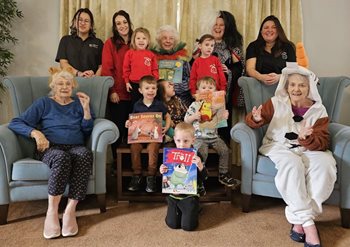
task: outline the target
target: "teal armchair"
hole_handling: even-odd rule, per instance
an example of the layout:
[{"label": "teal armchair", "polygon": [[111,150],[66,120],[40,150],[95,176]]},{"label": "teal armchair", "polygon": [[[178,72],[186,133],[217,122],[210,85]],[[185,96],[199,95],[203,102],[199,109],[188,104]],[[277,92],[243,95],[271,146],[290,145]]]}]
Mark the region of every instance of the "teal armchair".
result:
[{"label": "teal armchair", "polygon": [[[343,227],[350,228],[350,126],[349,102],[350,100],[350,78],[344,77],[325,77],[320,79],[318,89],[331,121],[329,128],[331,139],[331,146],[330,148],[337,163],[337,179],[334,190],[327,203],[339,205],[341,216],[341,223]],[[268,126],[257,129],[252,129],[242,122],[235,125],[231,130],[231,135],[232,139],[241,144],[241,160],[242,172],[241,176],[242,182],[241,186],[242,200],[242,212],[250,212],[251,194],[280,198],[281,197],[274,183],[274,178],[277,172],[274,163],[266,156],[259,154],[258,149],[261,145]],[[258,106],[273,96],[277,85],[267,86],[252,78],[246,77],[241,77],[238,83],[242,87],[244,94],[247,112],[251,112],[253,106]]]},{"label": "teal armchair", "polygon": [[[0,125],[0,224],[6,224],[9,204],[15,202],[44,199],[48,197],[47,181],[50,171],[46,164],[33,159],[33,155],[36,147],[34,140],[17,135],[8,128],[8,124]],[[119,132],[117,126],[110,121],[104,118],[107,98],[109,89],[114,83],[112,77],[96,77],[92,78],[77,78],[79,86],[76,90],[84,92],[90,96],[90,103],[96,117],[92,133],[86,144],[93,152],[93,167],[88,186],[88,194],[96,194],[100,211],[105,213],[106,209],[105,193],[106,195],[106,158],[107,146],[115,141],[119,138]],[[4,79],[4,84],[8,89],[10,94],[14,116],[17,116],[26,110],[37,98],[48,95],[49,91],[48,82],[48,77],[8,77]]]}]

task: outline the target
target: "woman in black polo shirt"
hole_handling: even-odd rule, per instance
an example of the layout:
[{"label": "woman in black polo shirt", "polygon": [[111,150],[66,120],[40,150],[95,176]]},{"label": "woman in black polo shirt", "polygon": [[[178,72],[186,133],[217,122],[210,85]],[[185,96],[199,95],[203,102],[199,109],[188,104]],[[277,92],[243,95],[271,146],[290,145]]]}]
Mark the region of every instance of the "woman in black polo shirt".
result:
[{"label": "woman in black polo shirt", "polygon": [[295,46],[292,42],[288,40],[282,27],[280,22],[277,17],[272,15],[265,18],[261,24],[258,36],[256,40],[249,44],[246,51],[246,72],[248,76],[253,77],[267,85],[278,83],[282,68],[286,67],[286,62],[295,62],[296,60]]},{"label": "woman in black polo shirt", "polygon": [[60,63],[61,68],[73,67],[74,72],[76,76],[89,77],[101,75],[103,42],[95,36],[94,27],[94,20],[91,11],[87,8],[80,8],[75,14],[72,20],[70,28],[72,33],[63,37],[62,38],[59,45],[55,61]]}]

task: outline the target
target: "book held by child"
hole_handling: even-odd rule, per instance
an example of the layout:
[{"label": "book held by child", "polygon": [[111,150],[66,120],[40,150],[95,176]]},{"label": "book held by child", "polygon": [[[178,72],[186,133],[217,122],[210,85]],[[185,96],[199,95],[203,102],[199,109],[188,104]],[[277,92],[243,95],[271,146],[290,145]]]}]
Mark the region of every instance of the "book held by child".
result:
[{"label": "book held by child", "polygon": [[162,183],[162,193],[181,194],[190,194],[194,195],[197,194],[197,169],[196,165],[192,163],[192,159],[196,152],[193,148],[164,148],[163,153],[163,164],[168,168],[167,172],[163,174]]},{"label": "book held by child", "polygon": [[227,127],[227,121],[228,120],[223,117],[223,113],[225,112],[225,91],[222,90],[220,91],[202,93],[198,93],[195,95],[196,99],[196,101],[202,102],[202,103],[200,110],[201,116],[200,124],[209,125],[206,127],[215,128]]},{"label": "book held by child", "polygon": [[129,120],[131,123],[128,129],[128,144],[135,143],[144,143],[157,142],[162,143],[163,139],[162,132],[162,112],[146,112],[142,113],[133,113],[129,114]]}]

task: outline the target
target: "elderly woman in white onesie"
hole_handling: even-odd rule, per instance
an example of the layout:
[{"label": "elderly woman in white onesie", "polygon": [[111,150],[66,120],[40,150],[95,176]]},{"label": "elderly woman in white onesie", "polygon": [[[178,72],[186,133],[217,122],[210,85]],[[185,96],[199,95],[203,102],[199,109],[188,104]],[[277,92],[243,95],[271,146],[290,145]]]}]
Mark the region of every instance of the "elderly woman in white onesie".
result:
[{"label": "elderly woman in white onesie", "polygon": [[292,224],[290,236],[294,241],[303,242],[306,247],[321,246],[319,235],[314,222],[315,217],[322,212],[322,204],[330,195],[333,189],[336,178],[336,162],[328,148],[329,144],[329,134],[328,129],[329,119],[327,113],[317,89],[318,78],[310,71],[293,63],[288,63],[286,68],[282,70],[282,74],[274,96],[262,105],[253,108],[251,113],[246,116],[246,123],[253,128],[257,128],[269,123],[262,145],[259,150],[261,154],[268,156],[275,164],[278,171],[275,180],[276,186],[287,205],[285,211],[287,220]]}]

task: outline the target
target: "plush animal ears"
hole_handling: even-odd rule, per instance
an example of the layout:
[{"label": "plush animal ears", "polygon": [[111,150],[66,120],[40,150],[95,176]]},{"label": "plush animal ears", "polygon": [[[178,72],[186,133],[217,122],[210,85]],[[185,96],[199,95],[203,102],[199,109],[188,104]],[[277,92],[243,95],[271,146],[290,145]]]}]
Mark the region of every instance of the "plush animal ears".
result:
[{"label": "plush animal ears", "polygon": [[61,77],[63,77],[69,80],[72,80],[73,84],[73,88],[77,88],[78,86],[78,84],[76,80],[74,74],[73,69],[74,68],[70,67],[63,69],[56,67],[50,67],[49,70],[48,70],[51,75],[49,79],[49,87],[52,88],[53,88],[55,83],[56,78]]},{"label": "plush animal ears", "polygon": [[67,67],[69,68],[62,69],[58,67],[50,67],[49,70],[48,70],[51,75],[52,75],[65,71],[73,75],[74,76],[73,68],[71,67]]}]

